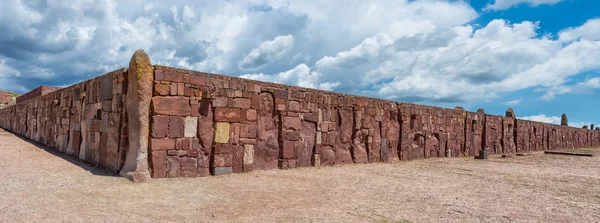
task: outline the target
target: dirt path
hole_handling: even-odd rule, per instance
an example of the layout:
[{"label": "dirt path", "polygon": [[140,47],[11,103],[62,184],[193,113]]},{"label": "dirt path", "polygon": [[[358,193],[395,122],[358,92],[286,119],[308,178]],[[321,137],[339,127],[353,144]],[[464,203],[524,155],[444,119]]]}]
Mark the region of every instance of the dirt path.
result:
[{"label": "dirt path", "polygon": [[0,222],[115,222],[119,221],[138,222],[383,222],[600,222],[600,158],[536,154],[524,157],[494,158],[488,161],[478,161],[471,158],[433,159],[391,164],[374,164],[288,170],[258,171],[251,173],[193,179],[164,179],[136,185],[123,178],[115,177],[76,161],[50,153],[11,134],[0,130]]}]

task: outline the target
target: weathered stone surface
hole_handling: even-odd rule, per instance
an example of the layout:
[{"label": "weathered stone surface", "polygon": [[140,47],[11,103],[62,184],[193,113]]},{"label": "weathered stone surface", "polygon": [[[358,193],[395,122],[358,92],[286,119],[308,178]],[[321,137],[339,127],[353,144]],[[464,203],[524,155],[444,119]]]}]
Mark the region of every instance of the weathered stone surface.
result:
[{"label": "weathered stone surface", "polygon": [[233,171],[232,167],[216,167],[214,171],[214,175],[220,175],[229,174],[233,173]]},{"label": "weathered stone surface", "polygon": [[352,136],[353,132],[354,118],[353,111],[350,107],[345,107],[338,110],[339,111],[334,111],[338,118],[338,123],[332,123],[328,126],[328,130],[336,131],[336,134],[328,134],[328,139],[330,139],[330,136],[335,136],[334,143],[335,143],[334,148],[336,159],[335,164],[347,164],[353,162],[351,150]]},{"label": "weathered stone surface", "polygon": [[175,149],[175,140],[173,139],[151,139],[151,148],[153,151],[156,150],[168,150]]},{"label": "weathered stone surface", "polygon": [[563,113],[561,116],[561,125],[564,126],[568,126],[568,120],[567,115]]},{"label": "weathered stone surface", "polygon": [[367,151],[366,146],[366,137],[364,137],[362,131],[355,131],[353,138],[352,149],[352,157],[354,162],[357,163],[367,163],[368,161]]},{"label": "weathered stone surface", "polygon": [[184,137],[192,138],[197,136],[197,132],[198,118],[196,117],[186,117],[185,120],[185,126],[184,133]]},{"label": "weathered stone surface", "polygon": [[[137,98],[142,98],[129,80],[133,73],[137,82],[139,66],[133,62],[130,70],[119,70],[50,94],[33,97],[16,105],[0,110],[0,126],[66,154],[70,154],[114,172],[128,172],[130,179],[141,180],[150,169],[153,177],[198,177],[223,172],[247,172],[255,169],[289,168],[350,163],[393,161],[399,158],[406,160],[434,157],[475,156],[485,147],[490,154],[577,148],[600,145],[600,137],[597,131],[527,121],[515,119],[514,111],[510,108],[504,117],[487,115],[481,109],[477,113],[467,112],[460,108],[449,109],[372,99],[274,84],[250,81],[227,76],[215,75],[160,66],[144,67],[157,78],[148,85],[154,99],[146,101],[148,114],[133,114],[139,108]],[[139,120],[150,118],[149,128],[139,127]],[[140,172],[130,171],[147,164],[148,155],[151,163]],[[229,125],[229,129],[218,128],[215,121]],[[216,160],[218,165],[229,165],[222,167],[211,165]],[[133,125],[128,124],[130,117],[134,117]],[[130,139],[130,133],[138,135]],[[127,94],[131,87],[133,94]]]},{"label": "weathered stone surface", "polygon": [[229,142],[230,130],[230,124],[225,122],[217,122],[215,126],[215,130],[214,135],[215,133],[215,138],[214,142],[219,143],[227,143]]},{"label": "weathered stone surface", "polygon": [[320,158],[321,164],[319,165],[333,165],[335,162],[335,152],[333,151],[333,147],[329,146],[323,146],[319,149],[320,153]]},{"label": "weathered stone surface", "polygon": [[257,121],[258,134],[255,149],[254,169],[258,170],[263,169],[274,169],[278,167],[279,153],[279,127],[278,119],[273,116],[273,96],[269,93],[261,93],[258,98],[259,102],[260,100]]},{"label": "weathered stone surface", "polygon": [[214,114],[215,120],[215,121],[220,122],[239,122],[243,120],[242,111],[242,110],[235,108],[215,108]]},{"label": "weathered stone surface", "polygon": [[163,151],[152,151],[151,161],[152,171],[152,178],[164,178],[166,175],[166,151],[162,150]]},{"label": "weathered stone surface", "polygon": [[191,113],[191,109],[189,99],[184,97],[153,97],[152,100],[153,112],[157,115],[163,115],[184,116],[189,116]]},{"label": "weathered stone surface", "polygon": [[178,157],[174,157],[171,156],[167,157],[167,171],[166,176],[170,178],[177,177],[181,176],[180,175],[180,169],[181,167],[180,162],[180,158]]},{"label": "weathered stone surface", "polygon": [[184,157],[180,159],[180,176],[185,177],[196,177],[197,175],[197,165],[198,163],[196,158],[186,157]]},{"label": "weathered stone surface", "polygon": [[282,118],[283,124],[283,129],[286,130],[295,131],[299,131],[301,127],[301,119],[298,117],[287,117],[287,116]]},{"label": "weathered stone surface", "polygon": [[186,125],[185,126],[185,121],[184,117],[178,116],[170,116],[169,119],[169,126],[168,130],[169,134],[169,138],[180,138],[184,137],[184,133]]},{"label": "weathered stone surface", "polygon": [[254,145],[244,145],[244,164],[253,164],[254,162]]},{"label": "weathered stone surface", "polygon": [[[135,182],[147,181],[150,177],[148,159],[148,142],[150,122],[149,123],[150,111],[150,105],[152,94],[154,74],[154,70],[148,57],[145,52],[141,50],[137,50],[134,54],[130,62],[128,73],[127,106],[129,137],[129,147],[124,165],[121,170],[120,174],[127,177]],[[158,105],[159,110],[162,111],[162,106]]]},{"label": "weathered stone surface", "polygon": [[299,141],[295,149],[295,155],[298,167],[305,167],[312,166],[312,162],[313,152],[315,150],[316,140],[315,136],[316,132],[316,127],[315,123],[303,121],[301,130],[299,133]]},{"label": "weathered stone surface", "polygon": [[257,111],[252,109],[248,109],[246,112],[246,120],[251,121],[255,121],[257,118]]}]

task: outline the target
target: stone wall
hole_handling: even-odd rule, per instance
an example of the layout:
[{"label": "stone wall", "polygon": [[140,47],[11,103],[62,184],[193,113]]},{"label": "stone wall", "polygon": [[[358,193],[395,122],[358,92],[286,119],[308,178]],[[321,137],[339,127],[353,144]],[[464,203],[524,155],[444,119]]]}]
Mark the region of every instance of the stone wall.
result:
[{"label": "stone wall", "polygon": [[128,69],[121,69],[75,85],[33,98],[0,110],[0,127],[53,148],[137,181],[143,180],[150,172],[153,178],[174,177],[200,177],[258,170],[381,162],[393,162],[436,157],[454,157],[477,156],[484,147],[490,154],[499,154],[596,146],[600,145],[600,131],[548,124],[517,119],[511,108],[505,116],[485,114],[484,109],[471,113],[459,107],[451,109],[404,103],[250,80],[156,65],[152,66],[146,54],[137,50]]},{"label": "stone wall", "polygon": [[60,87],[45,86],[41,86],[24,94],[18,97],[16,100],[17,103],[21,103],[28,100],[32,98],[38,97],[55,91],[61,89]]},{"label": "stone wall", "polygon": [[482,109],[474,113],[461,108],[449,109],[382,100],[244,79],[161,66],[155,66],[154,92],[152,101],[151,144],[150,161],[153,177],[198,177],[257,170],[357,163],[388,162],[436,157],[452,157],[477,156],[482,148],[486,148],[489,154],[503,154],[554,149],[567,149],[600,145],[600,138],[597,131],[515,119],[514,111],[509,109],[506,116],[485,114]]},{"label": "stone wall", "polygon": [[0,127],[9,130],[26,138],[43,144],[62,153],[72,155],[90,163],[117,172],[123,164],[124,152],[127,145],[127,135],[120,134],[126,132],[127,122],[123,117],[124,113],[123,107],[126,84],[126,70],[120,69],[81,83],[49,93],[43,94],[42,88],[35,89],[34,94],[40,95],[21,102],[15,105],[0,110]]}]

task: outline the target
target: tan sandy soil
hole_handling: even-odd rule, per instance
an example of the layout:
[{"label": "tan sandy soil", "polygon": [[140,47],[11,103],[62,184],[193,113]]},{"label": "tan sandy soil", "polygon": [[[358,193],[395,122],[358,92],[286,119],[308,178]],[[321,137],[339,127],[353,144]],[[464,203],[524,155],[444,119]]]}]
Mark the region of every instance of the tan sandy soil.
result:
[{"label": "tan sandy soil", "polygon": [[69,158],[51,153],[6,132],[0,132],[0,222],[238,222],[600,222],[600,158],[536,154],[530,156],[506,158],[495,157],[486,162],[468,158],[434,159],[388,164],[347,165],[338,167],[304,168],[289,170],[257,171],[250,173],[192,179],[162,179],[136,185],[123,178],[116,177]]}]

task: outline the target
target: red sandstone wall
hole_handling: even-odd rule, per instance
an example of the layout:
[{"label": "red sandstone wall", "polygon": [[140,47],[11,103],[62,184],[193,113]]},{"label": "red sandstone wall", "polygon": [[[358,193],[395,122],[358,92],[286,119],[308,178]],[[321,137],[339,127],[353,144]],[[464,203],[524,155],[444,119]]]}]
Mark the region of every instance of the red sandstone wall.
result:
[{"label": "red sandstone wall", "polygon": [[45,86],[41,86],[37,88],[26,93],[22,95],[17,98],[17,103],[21,103],[30,99],[33,98],[48,94],[49,93],[50,93],[62,88],[57,87]]},{"label": "red sandstone wall", "polygon": [[123,68],[81,83],[48,93],[44,87],[31,91],[32,95],[38,94],[42,96],[33,97],[16,105],[0,110],[0,127],[11,131],[64,153],[75,156],[80,159],[105,168],[114,172],[118,171],[122,165],[127,141],[126,121],[124,117],[124,95],[126,91],[126,72]]},{"label": "red sandstone wall", "polygon": [[152,104],[151,145],[150,159],[154,177],[197,177],[218,174],[246,172],[258,169],[283,169],[309,166],[375,162],[388,162],[435,157],[477,156],[483,147],[491,154],[498,154],[592,146],[600,145],[597,131],[520,120],[510,117],[487,115],[481,110],[476,113],[466,112],[462,108],[448,109],[368,98],[243,79],[155,65],[155,80]]},{"label": "red sandstone wall", "polygon": [[[461,108],[449,109],[389,101],[243,79],[154,65],[154,84],[150,122],[150,166],[153,178],[172,177],[197,177],[268,169],[379,162],[391,162],[436,157],[477,156],[483,147],[491,154],[499,154],[596,146],[600,145],[599,131],[561,126],[515,119],[514,115],[502,116],[485,114],[483,110],[468,112]],[[41,95],[0,110],[0,127],[9,130],[62,152],[118,173],[123,165],[128,144],[128,135],[125,97],[127,89],[126,71],[121,69],[69,87],[45,94],[43,89],[38,90]]]}]

